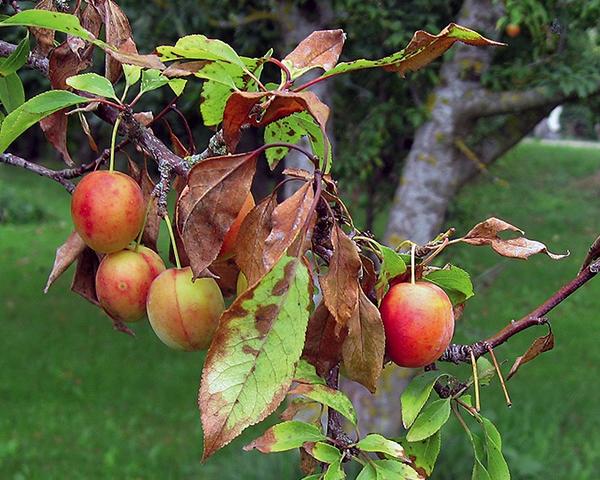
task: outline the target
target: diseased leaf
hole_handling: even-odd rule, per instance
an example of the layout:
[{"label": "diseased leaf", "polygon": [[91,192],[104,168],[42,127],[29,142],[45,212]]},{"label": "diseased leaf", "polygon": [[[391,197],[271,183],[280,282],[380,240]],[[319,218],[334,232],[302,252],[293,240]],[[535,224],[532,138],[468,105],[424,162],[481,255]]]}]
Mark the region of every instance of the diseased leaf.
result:
[{"label": "diseased leaf", "polygon": [[444,290],[450,299],[453,305],[461,304],[474,295],[472,282],[469,274],[465,271],[453,265],[450,265],[446,268],[435,270],[422,278],[438,286]]},{"label": "diseased leaf", "polygon": [[440,399],[433,402],[424,409],[417,418],[408,432],[406,438],[410,442],[419,441],[429,437],[441,429],[448,419],[450,414],[450,398],[445,399]]},{"label": "diseased leaf", "polygon": [[286,64],[292,73],[292,79],[295,79],[314,68],[321,68],[326,71],[334,67],[337,62],[342,50],[346,36],[342,29],[335,30],[324,30],[312,32],[310,35],[300,42],[296,48],[283,59],[284,64]]},{"label": "diseased leaf", "polygon": [[[284,411],[280,415],[280,420],[286,421],[293,420],[296,415],[301,411],[306,409],[310,409],[314,411],[315,415],[314,421],[321,417],[321,406],[315,402],[305,398],[298,397],[291,400],[290,402],[288,399],[288,404]],[[306,421],[304,417],[303,415],[303,420]]]},{"label": "diseased leaf", "polygon": [[263,435],[244,447],[245,452],[255,449],[263,453],[268,453],[279,452],[301,447],[305,442],[319,442],[326,439],[325,435],[316,426],[300,421],[287,421],[270,427]]},{"label": "diseased leaf", "polygon": [[87,73],[70,77],[66,80],[66,84],[78,90],[81,90],[98,96],[110,98],[118,101],[115,91],[110,81],[106,78],[94,73]]},{"label": "diseased leaf", "polygon": [[329,263],[329,268],[326,274],[320,278],[324,302],[328,310],[336,320],[340,327],[345,327],[357,308],[360,288],[358,279],[362,266],[356,245],[336,223],[331,232],[331,242],[333,246],[333,254]]},{"label": "diseased leaf", "polygon": [[199,403],[204,435],[204,460],[235,438],[246,428],[264,419],[278,407],[288,391],[302,350],[309,313],[312,292],[308,270],[298,257],[283,256],[264,278],[237,298],[222,316],[205,361],[199,397]]},{"label": "diseased leaf", "polygon": [[347,328],[338,333],[337,324],[323,303],[319,303],[309,320],[303,354],[303,358],[315,366],[316,370],[319,375],[324,376],[342,359],[342,346],[347,334]]},{"label": "diseased leaf", "polygon": [[464,242],[475,246],[490,245],[492,249],[502,256],[514,258],[526,259],[534,254],[543,253],[555,260],[561,259],[569,255],[569,251],[565,254],[556,254],[549,252],[546,246],[540,242],[522,237],[508,239],[504,239],[498,236],[499,232],[510,231],[525,234],[522,230],[498,218],[492,217],[478,224],[461,239]]},{"label": "diseased leaf", "polygon": [[297,364],[294,376],[294,381],[302,383],[322,385],[325,385],[325,380],[317,374],[314,366],[305,360],[301,359]]},{"label": "diseased leaf", "polygon": [[482,424],[484,429],[486,450],[487,454],[487,469],[491,478],[495,480],[510,480],[510,472],[506,461],[502,453],[502,446],[501,437],[498,431],[492,422],[486,418],[481,417]]},{"label": "diseased leaf", "polygon": [[433,435],[422,441],[412,442],[405,441],[403,444],[406,454],[410,458],[413,468],[427,478],[433,473],[434,467],[441,448],[441,432],[439,431]]},{"label": "diseased leaf", "polygon": [[68,268],[71,264],[77,260],[86,247],[85,243],[77,233],[78,232],[73,231],[66,240],[64,244],[57,248],[53,267],[49,275],[46,285],[44,289],[44,293],[47,293],[50,287]]},{"label": "diseased leaf", "polygon": [[225,259],[218,259],[210,265],[210,271],[215,275],[219,277],[215,279],[221,290],[224,297],[236,295],[238,283],[238,276],[240,272],[239,268],[236,264],[234,258],[229,258]]},{"label": "diseased leaf", "polygon": [[324,385],[302,383],[291,390],[289,394],[294,394],[301,395],[327,406],[337,411],[347,419],[356,427],[357,417],[356,412],[349,398],[342,392]]},{"label": "diseased leaf", "polygon": [[402,419],[404,427],[408,429],[412,425],[425,404],[429,398],[436,381],[444,375],[436,371],[428,371],[413,378],[401,395]]},{"label": "diseased leaf", "polygon": [[405,458],[404,448],[400,444],[381,435],[377,434],[370,434],[360,440],[356,445],[356,447],[365,452],[378,452],[386,454],[399,459]]},{"label": "diseased leaf", "polygon": [[385,335],[383,325],[379,311],[376,306],[371,303],[364,293],[360,290],[358,306],[348,323],[348,335],[345,340],[342,349],[342,356],[347,376],[352,380],[359,382],[374,394],[377,384],[383,365],[385,342]]},{"label": "diseased leaf", "polygon": [[45,92],[32,98],[10,113],[2,124],[0,130],[0,153],[4,151],[15,139],[30,127],[45,117],[68,106],[87,102],[90,100],[66,91],[56,91],[54,90]]},{"label": "diseased leaf", "polygon": [[519,368],[526,363],[528,363],[542,353],[550,350],[554,348],[554,336],[551,330],[550,330],[547,335],[536,338],[524,354],[516,359],[507,376],[507,380],[516,374]]},{"label": "diseased leaf", "polygon": [[76,270],[72,281],[71,290],[95,305],[99,305],[98,299],[96,294],[95,281],[96,273],[100,262],[98,256],[93,250],[88,247],[86,247],[80,255],[77,260]]},{"label": "diseased leaf", "polygon": [[296,239],[307,221],[311,221],[308,217],[314,198],[313,188],[311,183],[307,182],[300,187],[293,195],[284,201],[275,208],[271,216],[272,228],[264,243],[264,250],[263,261],[266,272],[273,266]]},{"label": "diseased leaf", "polygon": [[321,462],[330,464],[341,460],[342,455],[339,449],[330,444],[321,441],[314,443],[309,443],[304,445],[304,449],[313,457],[317,460]]},{"label": "diseased leaf", "polygon": [[257,153],[251,152],[242,154],[211,158],[197,164],[191,170],[188,176],[187,184],[177,202],[177,228],[180,233],[195,277],[199,276],[217,257],[225,236],[238,214],[249,192],[256,166]]},{"label": "diseased leaf", "polygon": [[66,114],[66,110],[60,110],[39,121],[40,126],[46,138],[50,143],[61,155],[66,164],[73,167],[75,163],[72,159],[68,151],[67,144],[67,137],[68,117]]}]

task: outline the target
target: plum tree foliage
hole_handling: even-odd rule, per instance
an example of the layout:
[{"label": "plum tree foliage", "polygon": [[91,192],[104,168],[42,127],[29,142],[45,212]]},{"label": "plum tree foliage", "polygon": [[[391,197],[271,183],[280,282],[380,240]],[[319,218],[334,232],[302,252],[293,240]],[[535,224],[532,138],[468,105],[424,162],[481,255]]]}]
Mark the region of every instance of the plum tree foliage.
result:
[{"label": "plum tree foliage", "polygon": [[[28,27],[28,32],[17,46],[1,42],[0,97],[4,111],[0,131],[0,160],[55,180],[72,193],[75,230],[58,250],[46,289],[75,262],[72,290],[105,310],[118,331],[134,334],[124,322],[138,319],[145,309],[159,338],[170,347],[187,350],[208,348],[198,399],[204,437],[204,461],[244,431],[274,413],[290,394],[299,397],[281,413],[282,420],[246,447],[265,453],[301,449],[306,478],[341,479],[349,461],[361,464],[360,479],[391,478],[417,479],[431,476],[441,444],[440,431],[452,415],[463,425],[474,449],[473,479],[510,479],[498,429],[480,413],[480,388],[498,376],[509,404],[510,398],[493,349],[532,325],[548,325],[547,313],[596,274],[600,266],[600,241],[594,242],[579,274],[536,309],[489,338],[466,345],[448,344],[454,324],[474,291],[467,271],[453,265],[433,265],[439,253],[455,244],[488,246],[504,257],[525,259],[537,253],[559,260],[543,243],[526,238],[520,229],[497,218],[489,218],[458,238],[452,228],[421,246],[408,241],[389,247],[357,229],[330,173],[336,157],[325,132],[330,110],[310,88],[331,77],[366,69],[379,69],[401,76],[426,66],[458,41],[482,49],[500,45],[463,26],[451,24],[435,35],[419,30],[405,48],[379,59],[338,62],[347,36],[340,30],[314,31],[281,60],[270,51],[259,57],[244,57],[225,42],[198,34],[183,36],[172,45],[157,45],[151,54],[139,54],[127,18],[114,0],[79,1],[72,12],[59,11],[59,2],[41,1],[35,9],[21,11],[14,1],[15,14],[0,21],[0,29]],[[401,406],[406,433],[394,438],[359,433],[355,408],[338,385],[340,373],[375,393],[379,373],[390,360],[425,368],[402,394]],[[250,192],[258,163],[265,159],[273,170],[292,148],[309,157],[314,169],[284,169],[285,180],[297,183],[296,192],[282,202],[277,196],[280,185],[265,198],[254,200]],[[87,117],[96,116],[113,127],[111,145],[89,164],[76,165],[67,150],[67,119],[78,122],[92,149],[98,150]],[[14,140],[35,124],[40,124],[48,141],[61,153],[68,167],[55,171],[6,152]],[[175,107],[192,81],[201,83],[199,103],[205,126],[217,129],[204,152],[195,154],[190,124]],[[25,93],[18,73],[22,67],[32,67],[48,77],[52,88],[34,96]],[[174,98],[159,113],[139,110],[140,98],[158,89],[169,89]],[[165,220],[170,235],[172,268],[166,270],[155,253],[160,221]],[[554,345],[551,330],[517,359],[508,376]],[[163,140],[152,129],[169,114],[189,132],[188,138],[178,138],[171,129]],[[245,131],[254,127],[264,130],[265,144],[252,151],[237,151]],[[450,369],[441,370],[441,362],[470,363],[474,372],[470,378],[457,378]],[[115,171],[115,155],[129,147],[128,174]],[[314,403],[323,405],[317,418],[299,421],[295,415]],[[97,48],[104,52],[104,73],[92,66]],[[173,211],[168,211],[167,194],[173,189],[178,197]],[[145,162],[156,161],[160,176],[152,179]],[[276,72],[277,82],[262,81],[264,71]],[[309,139],[310,152],[296,145],[303,136]],[[319,71],[321,75],[305,80],[308,71]],[[77,187],[70,180],[83,176]]]}]

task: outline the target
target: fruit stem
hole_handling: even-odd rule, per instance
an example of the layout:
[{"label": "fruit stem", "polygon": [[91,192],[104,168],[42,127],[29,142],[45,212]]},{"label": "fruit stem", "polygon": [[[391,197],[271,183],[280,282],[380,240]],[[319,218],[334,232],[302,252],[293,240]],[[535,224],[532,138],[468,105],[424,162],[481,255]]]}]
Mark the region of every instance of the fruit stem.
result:
[{"label": "fruit stem", "polygon": [[177,268],[180,269],[181,265],[178,251],[175,239],[171,222],[168,213],[165,213],[164,217],[170,237],[171,244],[173,251]]},{"label": "fruit stem", "polygon": [[121,122],[121,118],[122,117],[118,116],[115,122],[112,133],[111,140],[110,155],[109,170],[111,173],[114,169],[114,163],[115,151],[116,139],[119,126]]},{"label": "fruit stem", "polygon": [[148,202],[145,212],[143,224],[138,236],[136,240],[136,245],[135,250],[136,254],[139,250],[139,247],[141,243],[143,234],[146,226],[148,217],[154,198],[152,197],[151,197]]},{"label": "fruit stem", "polygon": [[415,284],[416,282],[415,267],[415,260],[416,244],[412,242],[411,249],[411,284]]},{"label": "fruit stem", "polygon": [[474,386],[475,394],[475,408],[478,413],[480,410],[480,394],[478,374],[476,360],[472,349],[470,349],[470,354],[473,373]]},{"label": "fruit stem", "polygon": [[508,407],[512,407],[512,402],[509,395],[504,379],[495,355],[493,349],[488,345],[488,351],[493,361],[494,366],[497,372],[506,401]]}]

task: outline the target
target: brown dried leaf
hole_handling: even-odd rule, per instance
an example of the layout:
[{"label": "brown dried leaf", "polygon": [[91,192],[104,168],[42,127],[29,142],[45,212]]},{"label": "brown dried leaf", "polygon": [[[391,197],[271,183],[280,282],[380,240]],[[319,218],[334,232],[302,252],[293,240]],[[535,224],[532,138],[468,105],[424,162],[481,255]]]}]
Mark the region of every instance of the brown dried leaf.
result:
[{"label": "brown dried leaf", "polygon": [[362,265],[356,245],[336,223],[331,232],[331,240],[333,247],[333,253],[329,265],[329,270],[320,280],[325,305],[334,317],[339,327],[345,327],[356,310],[359,296],[359,276]]},{"label": "brown dried leaf", "polygon": [[237,289],[237,281],[240,270],[233,258],[231,258],[224,260],[218,260],[212,263],[209,270],[219,278],[215,279],[224,296],[227,297],[236,295]]},{"label": "brown dried leaf", "polygon": [[154,120],[154,116],[152,112],[150,111],[146,111],[144,112],[138,112],[133,114],[134,119],[138,122],[143,126],[148,126]]},{"label": "brown dried leaf", "polygon": [[93,136],[88,122],[85,116],[79,111],[78,115],[82,128],[82,130],[86,136],[90,149],[96,153],[100,152]]},{"label": "brown dried leaf", "polygon": [[97,271],[100,261],[97,254],[91,249],[86,247],[77,259],[77,265],[71,287],[72,291],[80,295],[87,300],[96,305],[99,305],[96,293],[95,282],[96,271]]},{"label": "brown dried leaf", "polygon": [[70,167],[74,167],[75,163],[68,152],[67,143],[67,137],[68,117],[66,114],[66,110],[63,109],[44,118],[39,122],[42,130],[46,138],[49,142],[61,155],[65,163]]},{"label": "brown dried leaf", "polygon": [[283,170],[282,175],[285,176],[289,176],[294,177],[300,179],[304,181],[308,181],[312,180],[313,174],[305,169],[292,167],[288,167]]},{"label": "brown dried leaf", "polygon": [[378,276],[373,261],[369,258],[363,255],[360,255],[360,259],[362,264],[362,273],[361,286],[364,292],[366,292],[367,296],[373,292],[374,293],[375,286],[377,282]]},{"label": "brown dried leaf", "polygon": [[50,287],[62,273],[64,273],[71,264],[79,257],[86,247],[85,243],[77,233],[78,232],[73,231],[65,242],[57,249],[53,266],[44,289],[44,293],[47,293]]},{"label": "brown dried leaf", "polygon": [[543,253],[555,260],[561,259],[569,255],[569,251],[565,254],[555,254],[548,251],[547,247],[543,243],[523,237],[503,239],[497,234],[504,231],[511,231],[523,234],[524,232],[518,228],[498,218],[492,217],[478,224],[461,239],[464,242],[475,246],[488,245],[499,254],[506,257],[515,258],[526,259],[534,254]]},{"label": "brown dried leaf", "polygon": [[266,272],[265,264],[263,260],[265,248],[265,242],[272,229],[272,214],[277,204],[276,195],[270,195],[253,208],[245,218],[240,228],[234,249],[236,262],[247,278],[249,286],[263,277]]},{"label": "brown dried leaf", "polygon": [[554,336],[552,331],[550,330],[546,336],[536,338],[524,354],[516,359],[507,377],[507,381],[515,374],[516,374],[519,368],[526,363],[534,359],[542,353],[553,349],[554,345]]},{"label": "brown dried leaf", "polygon": [[263,262],[265,271],[270,270],[277,262],[298,236],[298,235],[308,220],[308,215],[313,202],[314,196],[313,188],[311,183],[305,183],[290,197],[277,206],[274,210],[271,217],[272,225],[272,229],[264,243],[264,249]]},{"label": "brown dried leaf", "polygon": [[255,171],[257,154],[252,152],[242,154],[210,158],[195,165],[188,175],[187,187],[183,191],[177,203],[177,228],[181,236],[195,276],[199,276],[217,257],[225,236],[231,225],[237,216],[250,190]]},{"label": "brown dried leaf", "polygon": [[[46,57],[54,46],[54,41],[55,33],[53,30],[29,27],[29,30],[35,38],[37,43],[34,52],[42,56]],[[54,4],[54,0],[41,0],[35,5],[35,9],[41,10],[56,11],[57,10]]]},{"label": "brown dried leaf", "polygon": [[[316,472],[319,465],[319,462],[308,452],[303,448],[299,448],[300,456],[300,468],[304,475],[308,476],[313,474]],[[312,445],[314,446],[314,442]]]},{"label": "brown dried leaf", "polygon": [[93,45],[89,45],[82,51],[75,53],[66,41],[51,51],[49,58],[49,78],[53,89],[70,89],[66,82],[66,79],[84,70],[90,66],[92,62]]},{"label": "brown dried leaf", "polygon": [[323,303],[319,303],[309,320],[304,347],[303,356],[308,362],[315,366],[317,372],[320,376],[324,376],[342,359],[342,346],[347,335],[347,330],[343,329],[338,335],[337,330],[337,325],[335,320]]},{"label": "brown dried leaf", "polygon": [[162,73],[166,76],[170,78],[175,77],[183,77],[195,74],[197,72],[207,65],[210,61],[192,61],[188,62],[174,62],[169,65]]},{"label": "brown dried leaf", "polygon": [[312,68],[319,67],[327,71],[335,66],[341,53],[346,37],[342,29],[324,30],[312,32],[310,35],[300,42],[296,48],[283,59],[283,61],[298,70],[307,70]]},{"label": "brown dried leaf", "polygon": [[182,158],[184,158],[190,155],[190,153],[188,150],[179,139],[173,131],[168,121],[164,121],[164,123],[167,128],[171,142],[173,148],[172,149],[174,153]]},{"label": "brown dried leaf", "polygon": [[349,331],[342,348],[342,355],[347,377],[361,384],[374,393],[382,370],[385,350],[385,335],[383,325],[379,311],[375,305],[369,301],[361,289],[359,299],[358,306],[348,324]]},{"label": "brown dried leaf", "polygon": [[132,39],[128,39],[121,48],[117,50],[109,49],[105,50],[107,54],[116,65],[127,64],[139,66],[143,68],[162,70],[166,67],[160,60],[158,56],[153,54],[139,54],[135,49],[134,51],[135,46]]},{"label": "brown dried leaf", "polygon": [[242,92],[234,92],[229,98],[226,104],[223,117],[223,138],[230,152],[234,152],[241,136],[242,126],[248,123],[251,123],[250,116],[255,114],[254,110],[257,105],[267,94],[263,92]]}]

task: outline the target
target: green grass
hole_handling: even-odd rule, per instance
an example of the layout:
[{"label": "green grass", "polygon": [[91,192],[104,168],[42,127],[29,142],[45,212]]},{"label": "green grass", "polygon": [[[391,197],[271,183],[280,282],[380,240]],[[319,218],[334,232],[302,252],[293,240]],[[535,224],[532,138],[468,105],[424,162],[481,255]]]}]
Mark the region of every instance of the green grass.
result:
[{"label": "green grass", "polygon": [[[195,401],[203,355],[174,352],[162,346],[146,324],[135,325],[136,339],[114,332],[107,317],[69,290],[69,272],[43,296],[42,289],[56,249],[70,231],[68,196],[56,184],[15,168],[0,166],[0,191],[8,186],[27,192],[32,205],[51,214],[43,224],[0,225],[0,334],[2,342],[0,382],[0,479],[120,478],[127,479],[299,479],[296,454],[263,455],[241,451],[243,443],[262,431],[262,427],[251,429],[245,436],[202,466],[199,462],[202,447],[200,423]],[[529,237],[546,242],[552,251],[571,250],[571,258],[558,262],[539,256],[526,262],[503,260],[484,247],[455,247],[451,261],[473,273],[477,294],[472,300],[459,327],[457,341],[472,341],[490,334],[511,319],[521,317],[573,275],[600,225],[600,151],[523,145],[498,162],[491,172],[462,193],[451,210],[451,224],[463,232],[479,221],[493,214],[524,228]],[[596,280],[555,310],[551,316],[556,337],[556,348],[525,367],[508,383],[515,406],[507,410],[496,381],[483,391],[483,413],[494,421],[503,435],[504,449],[515,479],[595,479],[600,466],[600,417],[596,403],[600,390],[596,380],[600,371],[600,324],[595,317],[600,308],[600,280]],[[465,435],[452,421],[444,431],[443,451],[433,479],[468,479],[472,458]],[[522,353],[541,328],[496,350],[507,371],[515,356]],[[507,187],[490,180],[493,176],[509,182]]]}]

